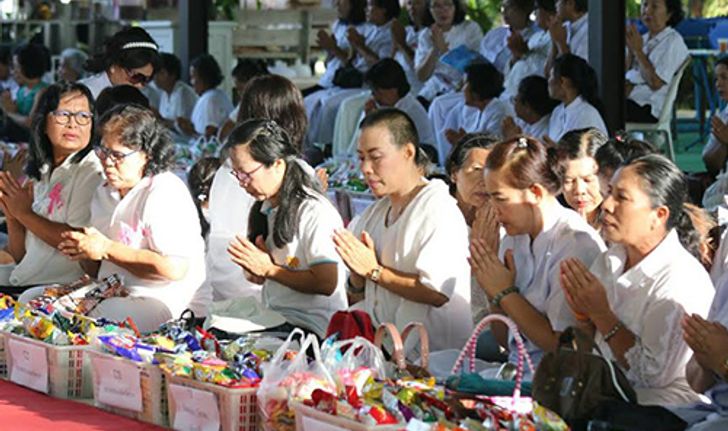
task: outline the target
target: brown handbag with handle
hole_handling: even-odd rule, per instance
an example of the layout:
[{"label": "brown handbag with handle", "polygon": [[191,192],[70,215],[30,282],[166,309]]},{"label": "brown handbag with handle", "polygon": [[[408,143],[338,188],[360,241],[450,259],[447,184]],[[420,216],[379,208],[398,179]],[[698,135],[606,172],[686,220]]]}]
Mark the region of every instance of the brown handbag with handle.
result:
[{"label": "brown handbag with handle", "polygon": [[[429,358],[429,338],[426,329],[422,323],[418,322],[410,322],[404,329],[401,334],[393,323],[384,323],[379,326],[375,334],[374,344],[381,349],[385,337],[388,333],[393,343],[393,350],[391,353],[391,358],[400,374],[407,375],[418,378],[422,378],[431,376],[428,370]],[[411,364],[406,361],[406,355],[404,349],[404,344],[410,335],[416,328],[420,341],[420,365]]]}]

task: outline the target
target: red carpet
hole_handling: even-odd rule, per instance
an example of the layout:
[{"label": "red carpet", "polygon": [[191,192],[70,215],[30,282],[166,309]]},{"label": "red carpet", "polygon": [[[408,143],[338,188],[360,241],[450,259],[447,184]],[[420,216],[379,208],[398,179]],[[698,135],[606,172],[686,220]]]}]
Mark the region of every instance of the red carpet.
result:
[{"label": "red carpet", "polygon": [[111,414],[87,405],[71,401],[57,399],[25,388],[0,379],[0,429],[5,430],[97,431],[117,430],[122,431],[136,431],[140,430],[151,431],[162,430],[162,428],[140,422],[124,417]]}]

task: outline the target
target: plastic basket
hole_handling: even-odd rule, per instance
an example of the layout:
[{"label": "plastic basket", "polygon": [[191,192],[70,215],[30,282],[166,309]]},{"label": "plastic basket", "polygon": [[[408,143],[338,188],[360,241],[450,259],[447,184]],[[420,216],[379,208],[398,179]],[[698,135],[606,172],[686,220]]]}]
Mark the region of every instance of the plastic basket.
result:
[{"label": "plastic basket", "polygon": [[[161,426],[167,426],[167,401],[164,375],[156,365],[136,362],[110,354],[94,351],[89,351],[91,358],[91,366],[93,378],[93,387],[94,405],[98,408],[108,411],[112,413]],[[142,408],[140,412],[112,405],[99,401],[99,375],[97,359],[108,359],[116,361],[122,361],[127,364],[131,364],[140,370],[140,385],[142,397]]]},{"label": "plastic basket", "polygon": [[88,352],[91,352],[87,346],[56,346],[37,340],[9,333],[2,333],[5,364],[3,368],[8,379],[13,366],[13,359],[9,352],[9,341],[13,340],[23,343],[33,345],[44,349],[47,355],[48,377],[48,394],[58,398],[69,399],[90,398],[92,394],[92,382]]},{"label": "plastic basket", "polygon": [[323,424],[345,430],[354,431],[389,431],[402,430],[406,429],[406,425],[402,424],[396,425],[392,425],[370,426],[342,417],[331,415],[300,403],[294,403],[293,406],[295,411],[296,423],[296,431],[318,431]]},{"label": "plastic basket", "polygon": [[174,417],[176,412],[175,401],[168,386],[174,384],[189,387],[214,394],[216,399],[220,416],[221,431],[254,431],[258,429],[257,423],[258,413],[256,392],[258,388],[229,388],[188,378],[168,375],[166,377],[168,384],[167,388],[169,411],[169,423],[171,427],[174,423]]}]

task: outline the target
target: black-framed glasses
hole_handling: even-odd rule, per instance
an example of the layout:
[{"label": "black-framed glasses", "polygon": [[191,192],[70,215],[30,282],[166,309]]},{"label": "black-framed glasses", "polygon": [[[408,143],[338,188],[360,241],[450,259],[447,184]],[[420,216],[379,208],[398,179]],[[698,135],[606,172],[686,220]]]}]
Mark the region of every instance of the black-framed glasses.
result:
[{"label": "black-framed glasses", "polygon": [[252,179],[252,175],[259,170],[265,165],[261,163],[258,167],[248,172],[243,171],[233,168],[230,173],[235,177],[238,182],[242,184],[247,184]]},{"label": "black-framed glasses", "polygon": [[74,118],[77,125],[81,126],[85,126],[91,123],[93,118],[93,114],[87,111],[83,111],[73,112],[65,110],[55,110],[50,113],[54,118],[55,122],[60,125],[65,125],[70,122],[72,117]]},{"label": "black-framed glasses", "polygon": [[129,69],[124,69],[127,75],[129,83],[132,85],[145,85],[153,79],[153,75],[146,75],[140,72],[134,72]]},{"label": "black-framed glasses", "polygon": [[123,162],[124,159],[142,150],[141,149],[137,149],[127,153],[123,153],[118,151],[112,150],[103,146],[99,145],[94,147],[94,151],[98,158],[102,161],[108,159],[116,164]]}]

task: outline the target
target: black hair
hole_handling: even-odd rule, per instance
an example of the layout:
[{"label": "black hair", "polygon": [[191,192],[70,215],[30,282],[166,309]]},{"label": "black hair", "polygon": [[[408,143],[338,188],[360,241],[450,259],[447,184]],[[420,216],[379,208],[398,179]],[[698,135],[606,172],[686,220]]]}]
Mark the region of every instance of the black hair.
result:
[{"label": "black hair", "polygon": [[[286,165],[283,181],[278,193],[279,203],[272,229],[272,236],[275,246],[279,248],[292,241],[299,227],[300,209],[305,200],[316,196],[312,193],[322,194],[319,181],[315,178],[301,166],[299,149],[291,140],[286,131],[273,120],[251,119],[244,122],[231,132],[226,144],[225,149],[229,150],[240,145],[247,145],[249,153],[254,160],[267,167],[272,166],[277,160],[284,160]],[[248,223],[248,237],[253,243],[258,236],[268,237],[269,229],[266,216],[261,213],[262,200],[255,203],[250,212]]]},{"label": "black hair", "polygon": [[556,8],[556,0],[535,0],[536,8],[538,9],[542,9],[549,12],[554,13],[556,13],[557,9]]},{"label": "black hair", "polygon": [[147,157],[147,162],[144,168],[143,176],[151,176],[171,170],[174,164],[175,156],[174,144],[170,132],[157,118],[153,111],[142,106],[133,105],[117,105],[113,107],[101,117],[98,130],[101,140],[108,134],[119,138],[119,143],[131,149],[142,151]]},{"label": "black hair", "polygon": [[29,44],[24,44],[15,49],[14,54],[17,58],[22,70],[23,75],[30,79],[34,79],[41,78],[48,69],[50,65],[48,52],[43,45],[28,43]]},{"label": "black hair", "polygon": [[608,138],[603,132],[595,128],[583,128],[569,131],[559,140],[554,152],[555,171],[563,183],[567,162],[587,157],[595,159],[596,154],[599,148],[607,142]]},{"label": "black hair", "polygon": [[174,54],[165,52],[160,54],[160,69],[165,70],[169,74],[175,77],[175,80],[179,80],[181,78],[182,68],[180,59]]},{"label": "black hair", "polygon": [[722,65],[726,67],[728,67],[728,55],[723,55],[723,56],[718,58],[715,63],[715,67],[719,66],[717,65]]},{"label": "black hair", "polygon": [[191,62],[190,66],[194,68],[198,76],[205,84],[209,88],[215,88],[221,84],[224,78],[222,72],[218,63],[212,55],[208,54],[202,54],[196,58]]},{"label": "black hair", "polygon": [[598,83],[596,73],[592,67],[582,58],[573,54],[565,54],[556,58],[554,62],[553,71],[554,76],[569,79],[577,90],[580,96],[597,109],[601,117],[604,118],[604,107],[602,102],[598,95]]},{"label": "black hair", "polygon": [[546,78],[536,75],[531,75],[522,79],[518,86],[517,97],[520,102],[527,105],[537,113],[541,118],[550,114],[560,102],[550,97],[548,89],[548,82]]},{"label": "black hair", "polygon": [[476,62],[467,66],[465,69],[469,91],[477,96],[479,100],[483,100],[497,98],[503,91],[503,86],[504,78],[500,71],[490,62]]},{"label": "black hair", "polygon": [[[151,64],[155,72],[160,65],[160,57],[158,52],[158,46],[152,37],[143,29],[139,27],[132,27],[128,26],[123,28],[105,41],[102,51],[98,53],[88,60],[85,68],[90,71],[96,73],[108,70],[112,65],[116,65],[126,69],[136,69]],[[129,44],[135,44],[133,43],[152,44],[157,48],[152,48],[151,45],[147,46],[136,47]]]},{"label": "black hair", "polygon": [[404,112],[398,109],[386,107],[376,110],[368,114],[360,123],[359,128],[362,130],[369,127],[382,126],[386,127],[392,138],[393,144],[400,148],[410,143],[415,147],[415,164],[419,166],[427,166],[430,160],[425,152],[420,150],[419,138],[416,127],[413,120]]},{"label": "black hair", "polygon": [[585,13],[588,12],[588,8],[589,0],[573,0],[575,7],[575,9],[579,12]]},{"label": "black hair", "polygon": [[366,22],[366,14],[367,0],[349,0],[350,6],[350,10],[348,16],[341,20],[344,24],[353,25],[357,25]]},{"label": "black hair", "polygon": [[618,168],[634,159],[650,154],[656,153],[657,149],[651,144],[645,141],[621,138],[607,140],[596,152],[594,157],[599,167],[600,172],[609,172],[614,173]]},{"label": "black hair", "polygon": [[385,15],[387,19],[387,22],[400,16],[401,8],[400,4],[398,0],[372,0],[372,4],[377,7],[381,8],[385,10]]},{"label": "black hair", "polygon": [[494,146],[486,161],[486,168],[492,171],[498,171],[505,168],[505,180],[510,186],[524,191],[535,184],[541,184],[550,194],[557,195],[561,188],[561,182],[553,164],[553,148],[548,148],[540,141],[532,137],[524,136],[519,136],[500,142]]},{"label": "black hair", "polygon": [[120,85],[116,86],[108,87],[101,91],[96,101],[96,114],[99,119],[107,112],[116,106],[132,104],[144,107],[149,109],[149,99],[137,88],[130,85]]},{"label": "black hair", "polygon": [[701,259],[700,244],[700,235],[695,228],[689,213],[685,206],[688,201],[688,192],[687,181],[683,172],[672,162],[664,156],[657,154],[650,154],[631,161],[627,166],[634,168],[635,173],[642,179],[643,185],[642,189],[649,196],[653,209],[663,205],[668,208],[669,214],[666,224],[666,230],[676,229],[680,242],[689,252],[699,260]]},{"label": "black hair", "polygon": [[197,161],[190,170],[187,179],[188,185],[194,202],[197,209],[201,227],[202,236],[206,237],[210,228],[210,224],[205,218],[202,212],[202,204],[209,199],[211,186],[216,172],[222,164],[221,160],[216,157],[204,157]]},{"label": "black hair", "polygon": [[[454,8],[453,26],[457,25],[465,21],[466,15],[466,11],[464,6],[460,0],[450,0],[453,2]],[[426,6],[428,10],[430,9],[432,4],[435,0],[426,0]]]},{"label": "black hair", "polygon": [[236,65],[233,69],[231,74],[237,81],[246,82],[255,77],[261,75],[265,75],[269,74],[268,68],[264,61],[259,59],[239,58]]},{"label": "black hair", "polygon": [[[94,111],[94,101],[90,90],[83,84],[61,81],[47,87],[38,100],[38,104],[31,120],[31,135],[28,162],[24,170],[28,176],[36,180],[40,180],[43,165],[52,165],[54,161],[53,154],[53,146],[46,133],[48,118],[48,114],[58,109],[60,101],[63,97],[72,93],[80,93],[88,101],[90,113]],[[92,118],[90,138],[86,146],[78,152],[71,158],[70,162],[75,164],[81,161],[93,148],[94,122]]]},{"label": "black hair", "polygon": [[364,80],[371,88],[390,89],[394,88],[398,90],[398,94],[400,98],[405,96],[410,90],[410,84],[409,84],[404,70],[400,64],[395,60],[390,58],[384,58],[373,65],[364,75]]},{"label": "black hair", "polygon": [[468,133],[461,138],[452,148],[445,163],[445,170],[448,175],[448,181],[450,184],[450,192],[454,195],[456,191],[456,185],[450,181],[449,176],[460,170],[468,157],[472,149],[480,148],[483,149],[490,149],[496,145],[499,141],[496,136],[486,133]]},{"label": "black hair", "polygon": [[0,46],[0,64],[3,64],[7,66],[11,66],[12,60],[12,51],[10,47],[8,46]]},{"label": "black hair", "polygon": [[513,2],[513,6],[519,10],[529,16],[531,12],[533,12],[535,6],[534,5],[534,0],[514,0]]},{"label": "black hair", "polygon": [[685,15],[682,6],[681,0],[665,0],[665,3],[667,11],[670,15],[667,25],[674,28],[684,19]]}]

